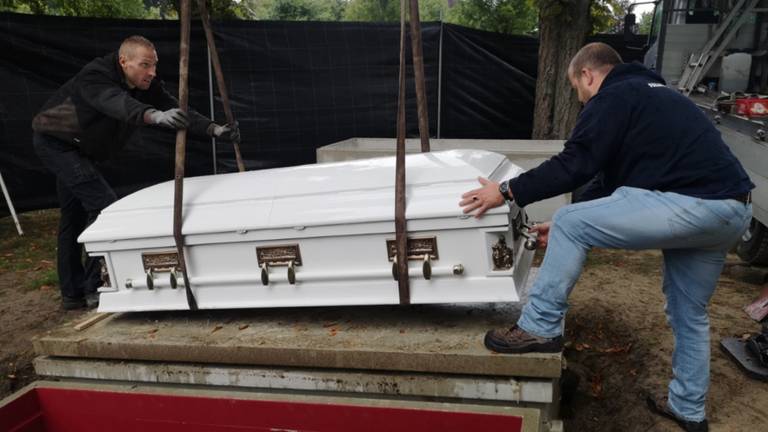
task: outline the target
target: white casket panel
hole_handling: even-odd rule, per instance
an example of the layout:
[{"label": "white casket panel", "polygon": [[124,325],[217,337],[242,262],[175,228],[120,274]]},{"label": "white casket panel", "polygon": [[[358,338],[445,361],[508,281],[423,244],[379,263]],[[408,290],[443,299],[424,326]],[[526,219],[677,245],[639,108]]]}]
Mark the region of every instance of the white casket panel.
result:
[{"label": "white casket panel", "polygon": [[[392,273],[394,249],[386,242],[394,240],[394,157],[189,178],[185,180],[183,232],[189,282],[200,309],[301,306],[399,304],[398,285]],[[410,303],[437,303],[519,301],[517,288],[524,286],[533,253],[523,247],[525,214],[515,205],[495,208],[479,219],[464,215],[458,205],[462,193],[478,186],[477,178],[481,176],[497,181],[518,175],[521,170],[500,154],[476,150],[456,150],[444,152],[409,155],[406,159],[406,214],[409,240]],[[134,193],[109,206],[79,238],[91,256],[103,256],[110,285],[101,288],[100,312],[188,309],[182,275],[175,269],[175,246],[172,235],[173,207],[173,182],[165,182]]]}]

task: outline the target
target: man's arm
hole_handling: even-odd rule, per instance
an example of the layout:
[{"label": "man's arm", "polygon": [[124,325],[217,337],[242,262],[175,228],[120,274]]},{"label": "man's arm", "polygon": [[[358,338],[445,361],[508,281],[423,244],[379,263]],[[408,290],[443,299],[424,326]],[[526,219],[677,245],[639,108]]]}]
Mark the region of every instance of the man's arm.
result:
[{"label": "man's arm", "polygon": [[589,102],[580,115],[570,139],[566,142],[564,150],[539,166],[524,173],[510,181],[510,187],[517,203],[521,206],[572,191],[590,180],[599,172],[616,156],[628,130],[631,116],[630,107],[623,97],[615,94],[598,94]]},{"label": "man's arm", "polygon": [[[150,101],[157,109],[163,110],[167,110],[180,107],[177,99],[168,92],[165,87],[164,82],[157,80],[152,83],[149,91]],[[188,111],[189,123],[188,130],[191,134],[212,136],[212,127],[213,121],[194,110],[190,108]]]},{"label": "man's arm", "polygon": [[145,125],[144,112],[153,107],[134,98],[116,82],[109,78],[106,74],[95,71],[90,71],[82,76],[78,91],[85,102],[92,106],[96,110],[108,116],[124,122],[136,125]]}]

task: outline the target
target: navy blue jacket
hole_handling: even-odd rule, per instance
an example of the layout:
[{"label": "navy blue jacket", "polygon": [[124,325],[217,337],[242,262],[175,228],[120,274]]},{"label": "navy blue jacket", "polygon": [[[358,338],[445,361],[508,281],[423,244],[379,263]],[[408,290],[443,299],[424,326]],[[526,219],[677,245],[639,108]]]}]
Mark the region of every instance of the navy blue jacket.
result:
[{"label": "navy blue jacket", "polygon": [[632,63],[617,65],[606,77],[597,94],[588,101],[579,116],[575,127],[562,152],[534,168],[511,180],[510,185],[515,201],[521,206],[571,191],[593,180],[582,196],[583,201],[610,195],[617,188],[623,186],[677,193],[704,199],[725,199],[744,195],[754,187],[744,169],[723,141],[719,132],[705,115],[691,100],[674,90],[666,87],[663,78],[641,65]]}]

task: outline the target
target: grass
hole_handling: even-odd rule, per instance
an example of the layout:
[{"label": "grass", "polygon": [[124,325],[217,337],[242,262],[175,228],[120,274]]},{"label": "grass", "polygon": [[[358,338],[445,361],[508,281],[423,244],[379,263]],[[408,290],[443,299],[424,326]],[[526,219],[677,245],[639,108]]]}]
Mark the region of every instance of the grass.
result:
[{"label": "grass", "polygon": [[55,268],[56,242],[59,217],[58,209],[32,211],[19,215],[20,222],[24,235],[19,237],[12,216],[0,217],[0,273],[12,272],[34,274],[27,284],[27,289],[35,289],[45,285],[57,285],[58,281]]}]

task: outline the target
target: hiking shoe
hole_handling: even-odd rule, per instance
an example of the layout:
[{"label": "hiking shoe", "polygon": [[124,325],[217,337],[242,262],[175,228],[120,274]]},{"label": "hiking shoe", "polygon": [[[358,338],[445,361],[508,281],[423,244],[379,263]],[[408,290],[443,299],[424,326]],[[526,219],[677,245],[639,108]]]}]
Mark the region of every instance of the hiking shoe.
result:
[{"label": "hiking shoe", "polygon": [[517,353],[540,352],[553,353],[562,351],[563,347],[562,336],[558,336],[553,338],[546,338],[540,337],[527,333],[516,325],[509,328],[491,330],[487,332],[484,341],[486,347],[491,350],[500,353]]},{"label": "hiking shoe", "polygon": [[699,422],[686,420],[677,416],[668,406],[668,396],[664,396],[646,395],[646,401],[648,406],[651,411],[656,414],[665,417],[674,421],[684,430],[690,432],[708,432],[708,421],[705,419]]},{"label": "hiking shoe", "polygon": [[62,296],[62,309],[67,310],[74,310],[84,308],[86,307],[86,300],[82,297],[74,298]]},{"label": "hiking shoe", "polygon": [[92,292],[94,293],[89,293],[85,295],[85,300],[87,308],[97,308],[99,305],[99,293],[97,292]]}]

